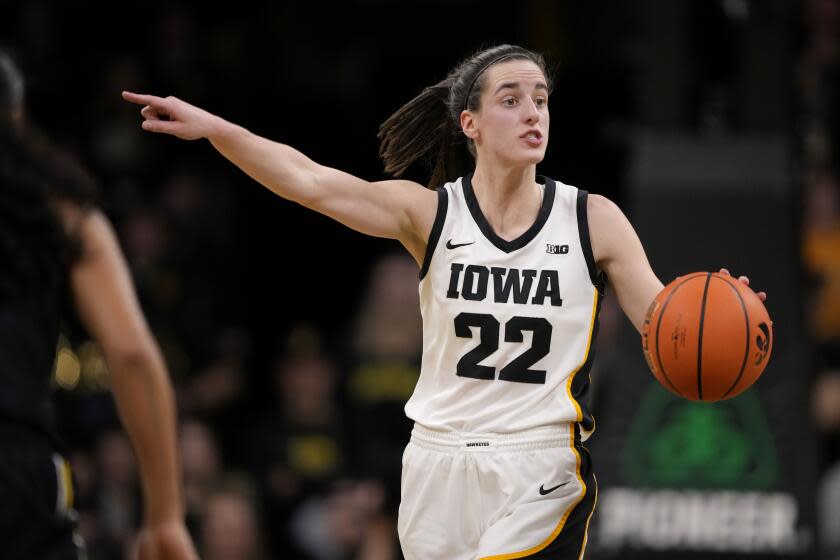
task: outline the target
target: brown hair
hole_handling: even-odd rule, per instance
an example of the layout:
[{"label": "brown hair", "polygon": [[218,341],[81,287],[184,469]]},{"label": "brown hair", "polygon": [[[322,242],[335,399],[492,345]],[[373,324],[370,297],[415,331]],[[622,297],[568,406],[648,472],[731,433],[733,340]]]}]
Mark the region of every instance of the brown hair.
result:
[{"label": "brown hair", "polygon": [[477,111],[480,107],[480,95],[483,90],[485,70],[498,63],[510,60],[530,60],[540,68],[545,76],[550,92],[552,88],[551,78],[548,74],[543,56],[518,46],[505,44],[482,50],[463,61],[451,71],[445,79],[432,86],[426,87],[421,93],[390,116],[380,127],[378,135],[380,142],[379,153],[384,162],[386,172],[398,178],[416,161],[423,157],[431,172],[427,187],[436,188],[448,180],[467,172],[469,165],[474,165],[475,149],[472,140],[460,135],[460,115],[463,110]]}]

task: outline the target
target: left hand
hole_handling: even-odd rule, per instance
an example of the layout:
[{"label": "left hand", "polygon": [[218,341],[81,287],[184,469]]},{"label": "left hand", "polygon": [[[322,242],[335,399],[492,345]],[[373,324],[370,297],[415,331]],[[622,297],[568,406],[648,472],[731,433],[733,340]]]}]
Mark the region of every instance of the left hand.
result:
[{"label": "left hand", "polygon": [[142,528],[135,543],[132,558],[136,560],[199,560],[196,551],[185,525],[179,519],[152,525],[147,525]]},{"label": "left hand", "polygon": [[[747,276],[742,275],[738,277],[738,280],[747,286],[749,286],[750,282]],[[767,298],[767,294],[762,291],[757,293],[759,298],[763,303]],[[719,272],[725,275],[731,276],[730,272],[726,268],[722,268]]]}]

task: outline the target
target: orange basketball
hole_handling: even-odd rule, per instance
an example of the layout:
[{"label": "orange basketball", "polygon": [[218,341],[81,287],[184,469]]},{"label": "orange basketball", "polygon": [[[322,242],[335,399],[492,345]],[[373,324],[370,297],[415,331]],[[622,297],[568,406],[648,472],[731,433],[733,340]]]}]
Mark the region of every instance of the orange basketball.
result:
[{"label": "orange basketball", "polygon": [[732,398],[749,388],[761,374],[768,363],[772,346],[772,322],[764,305],[755,292],[735,278],[718,273],[698,272],[676,278],[656,296],[647,313],[642,336],[643,350],[649,367],[661,384],[676,395],[690,399],[709,402]]}]

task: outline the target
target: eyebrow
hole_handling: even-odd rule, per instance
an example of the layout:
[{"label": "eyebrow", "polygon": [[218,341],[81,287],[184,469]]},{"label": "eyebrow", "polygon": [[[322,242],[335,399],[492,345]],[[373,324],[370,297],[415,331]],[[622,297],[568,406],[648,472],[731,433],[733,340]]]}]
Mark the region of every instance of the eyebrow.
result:
[{"label": "eyebrow", "polygon": [[[504,82],[498,87],[494,93],[494,95],[498,93],[504,89],[520,89],[520,82]],[[547,91],[548,89],[546,84],[542,83],[538,83],[535,87],[537,89],[542,89]]]}]

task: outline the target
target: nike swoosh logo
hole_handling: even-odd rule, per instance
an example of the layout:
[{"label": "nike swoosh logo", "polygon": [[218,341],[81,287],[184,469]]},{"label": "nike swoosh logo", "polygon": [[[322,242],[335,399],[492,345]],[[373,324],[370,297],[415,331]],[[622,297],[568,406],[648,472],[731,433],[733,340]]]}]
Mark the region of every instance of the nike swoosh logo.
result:
[{"label": "nike swoosh logo", "polygon": [[465,243],[453,244],[451,239],[447,241],[446,246],[447,249],[453,249],[464,246],[473,244],[476,242],[469,242]]},{"label": "nike swoosh logo", "polygon": [[567,484],[569,482],[565,482],[565,483],[558,484],[558,485],[548,489],[544,489],[543,485],[540,486],[539,491],[540,495],[546,495],[563,486]]}]

